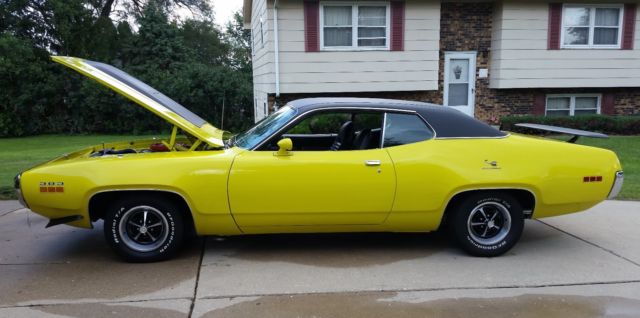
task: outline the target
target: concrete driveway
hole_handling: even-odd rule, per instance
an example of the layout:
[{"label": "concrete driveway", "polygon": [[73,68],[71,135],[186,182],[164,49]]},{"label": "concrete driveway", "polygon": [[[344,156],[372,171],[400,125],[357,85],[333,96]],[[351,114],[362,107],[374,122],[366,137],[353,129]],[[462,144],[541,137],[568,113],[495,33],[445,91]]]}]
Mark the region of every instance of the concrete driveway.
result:
[{"label": "concrete driveway", "polygon": [[440,234],[368,234],[255,236],[196,240],[175,260],[152,264],[131,264],[120,262],[105,244],[100,223],[94,231],[61,226],[45,229],[46,220],[9,201],[0,201],[0,317],[121,316],[150,317],[361,317],[382,316],[405,317],[492,317],[503,316],[526,317],[640,317],[640,202],[608,201],[586,212],[538,221],[526,221],[524,234],[519,244],[506,255],[496,258],[477,258],[466,256]]}]

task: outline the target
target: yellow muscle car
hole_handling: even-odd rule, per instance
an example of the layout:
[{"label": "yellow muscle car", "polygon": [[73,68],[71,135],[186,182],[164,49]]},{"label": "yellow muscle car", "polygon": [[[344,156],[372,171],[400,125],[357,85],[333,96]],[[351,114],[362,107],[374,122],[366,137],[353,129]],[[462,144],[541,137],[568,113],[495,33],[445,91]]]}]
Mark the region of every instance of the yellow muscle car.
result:
[{"label": "yellow muscle car", "polygon": [[[623,176],[617,155],[608,150],[502,132],[455,110],[425,103],[377,99],[343,98],[320,98],[297,100],[281,108],[245,132],[230,137],[181,105],[124,72],[106,64],[70,57],[53,57],[54,61],[71,68],[99,82],[170,122],[174,128],[167,140],[129,141],[99,145],[68,154],[23,172],[14,181],[22,203],[33,211],[50,219],[48,226],[63,224],[92,229],[92,223],[102,219],[106,239],[116,252],[129,261],[155,261],[169,258],[177,252],[189,231],[201,235],[233,235],[267,233],[349,232],[429,232],[445,226],[451,230],[460,246],[471,255],[495,256],[505,253],[519,240],[526,219],[547,217],[584,210],[608,198],[615,197],[621,188]],[[588,132],[570,131],[578,136]]]}]

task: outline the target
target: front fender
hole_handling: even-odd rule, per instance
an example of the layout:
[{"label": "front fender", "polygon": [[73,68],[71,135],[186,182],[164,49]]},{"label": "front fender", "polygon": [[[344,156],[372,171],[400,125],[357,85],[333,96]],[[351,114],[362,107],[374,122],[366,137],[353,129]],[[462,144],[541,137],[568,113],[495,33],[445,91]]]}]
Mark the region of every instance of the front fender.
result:
[{"label": "front fender", "polygon": [[[232,161],[238,150],[227,150],[183,152],[145,153],[116,156],[90,157],[49,163],[24,172],[22,176],[22,191],[27,204],[35,212],[49,218],[56,218],[72,215],[81,215],[83,219],[69,224],[87,228],[91,227],[88,212],[90,198],[97,193],[108,191],[155,190],[173,192],[182,196],[190,207],[198,232],[204,234],[215,230],[214,221],[222,221],[225,233],[238,231],[229,225],[234,225],[229,209],[227,195],[227,180]],[[50,183],[53,191],[49,191]]]}]

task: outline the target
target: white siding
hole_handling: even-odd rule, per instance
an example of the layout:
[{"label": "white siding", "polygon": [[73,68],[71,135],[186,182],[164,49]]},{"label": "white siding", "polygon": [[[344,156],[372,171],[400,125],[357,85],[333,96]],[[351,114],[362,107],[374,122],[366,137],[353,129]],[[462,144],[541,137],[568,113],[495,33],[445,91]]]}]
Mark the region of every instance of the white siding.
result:
[{"label": "white siding", "polygon": [[[547,50],[548,18],[548,3],[535,3],[512,0],[505,0],[496,10],[494,16],[490,84],[491,88],[545,88],[560,87],[564,88],[577,87],[640,87],[640,12],[637,15],[634,50],[604,49],[571,49]],[[597,3],[623,3],[604,0]]]},{"label": "white siding", "polygon": [[[309,93],[342,92],[437,90],[439,48],[440,2],[436,1],[410,0],[406,1],[405,16],[404,51],[375,51],[305,52],[304,31],[303,2],[298,0],[280,0],[278,12],[280,65],[280,93]],[[254,86],[269,93],[275,93],[275,71],[273,61],[273,1],[269,0],[267,11],[268,20],[267,27],[267,53],[257,52],[260,59],[254,58]],[[253,17],[253,25],[259,20]]]},{"label": "white siding", "polygon": [[[268,93],[275,91],[273,83],[274,74],[273,53],[269,48],[270,40],[269,20],[267,6],[267,0],[253,0],[252,3],[251,29],[252,33],[252,56],[254,88],[254,117],[256,122],[263,118],[266,114],[264,105],[268,104]],[[263,36],[264,46],[261,41],[261,21],[262,19]]]}]

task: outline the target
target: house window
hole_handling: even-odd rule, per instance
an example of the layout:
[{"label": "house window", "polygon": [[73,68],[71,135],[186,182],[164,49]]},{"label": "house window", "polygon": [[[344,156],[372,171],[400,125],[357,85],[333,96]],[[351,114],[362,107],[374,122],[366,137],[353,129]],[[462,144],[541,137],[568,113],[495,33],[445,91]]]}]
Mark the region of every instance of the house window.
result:
[{"label": "house window", "polygon": [[623,15],[622,5],[565,5],[563,9],[562,25],[562,48],[620,48]]},{"label": "house window", "polygon": [[546,115],[551,116],[570,116],[592,114],[600,114],[600,109],[601,95],[597,94],[574,94],[572,95],[547,95],[546,104]]},{"label": "house window", "polygon": [[359,49],[389,49],[389,5],[385,2],[371,2],[369,3],[350,4],[348,3],[323,3],[321,6],[321,48],[324,50],[337,50],[344,49],[348,50]]}]

